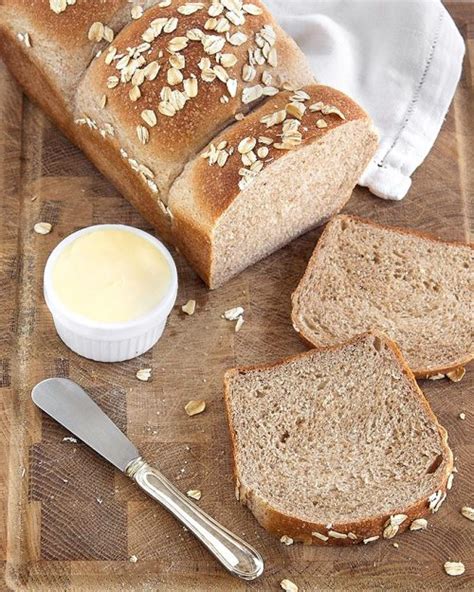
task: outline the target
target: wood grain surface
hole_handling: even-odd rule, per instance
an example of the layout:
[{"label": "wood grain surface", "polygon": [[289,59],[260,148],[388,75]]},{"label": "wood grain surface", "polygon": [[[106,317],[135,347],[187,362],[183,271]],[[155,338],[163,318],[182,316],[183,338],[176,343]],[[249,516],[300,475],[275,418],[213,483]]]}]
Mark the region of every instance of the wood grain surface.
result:
[{"label": "wood grain surface", "polygon": [[[56,244],[74,230],[94,223],[119,222],[151,230],[123,198],[21,93],[4,68],[0,68],[0,560],[5,569],[5,589],[36,591],[256,591],[278,590],[281,578],[290,578],[305,592],[324,590],[472,590],[474,586],[474,526],[458,512],[463,505],[474,505],[473,368],[460,384],[424,381],[421,385],[440,420],[448,430],[459,473],[442,511],[432,517],[428,531],[403,535],[392,541],[341,549],[280,544],[258,526],[249,512],[235,501],[222,396],[223,371],[236,364],[261,363],[305,349],[290,324],[290,296],[302,274],[321,231],[314,231],[252,268],[217,291],[210,293],[177,253],[180,282],[179,306],[191,298],[198,300],[197,314],[188,318],[176,306],[163,339],[150,353],[127,363],[108,365],[88,361],[71,353],[58,339],[42,297],[42,275],[46,258]],[[266,560],[265,576],[250,585],[228,576],[199,544],[163,510],[82,444],[63,440],[69,434],[34,408],[29,396],[34,383],[50,376],[64,376],[80,382],[148,457],[182,490],[202,489],[201,507],[260,549]],[[358,188],[346,210],[382,222],[423,229],[449,239],[472,240],[474,188],[474,10],[472,2],[448,2],[470,46],[463,79],[435,149],[415,176],[412,191],[402,203],[387,203]],[[241,332],[235,335],[232,324],[221,318],[222,312],[239,304],[246,309],[246,322]],[[203,398],[209,404],[205,413],[189,419],[182,408],[192,398]],[[446,560],[465,562],[465,576],[449,578],[442,569]],[[47,236],[36,235],[31,228],[38,221],[51,222],[54,231]],[[143,384],[134,377],[137,369],[152,367],[152,381]],[[458,419],[461,411],[466,412],[466,421]]]}]

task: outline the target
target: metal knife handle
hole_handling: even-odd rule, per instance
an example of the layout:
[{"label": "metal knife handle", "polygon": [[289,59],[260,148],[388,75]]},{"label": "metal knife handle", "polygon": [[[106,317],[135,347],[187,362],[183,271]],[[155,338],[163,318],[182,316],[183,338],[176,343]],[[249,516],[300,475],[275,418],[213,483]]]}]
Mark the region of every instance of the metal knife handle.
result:
[{"label": "metal knife handle", "polygon": [[263,573],[264,563],[262,557],[255,549],[233,534],[204,512],[177,489],[156,469],[152,467],[139,457],[127,467],[126,474],[130,477],[150,496],[157,501],[169,511],[199,539],[204,545],[221,563],[228,571],[244,580],[254,580]]}]

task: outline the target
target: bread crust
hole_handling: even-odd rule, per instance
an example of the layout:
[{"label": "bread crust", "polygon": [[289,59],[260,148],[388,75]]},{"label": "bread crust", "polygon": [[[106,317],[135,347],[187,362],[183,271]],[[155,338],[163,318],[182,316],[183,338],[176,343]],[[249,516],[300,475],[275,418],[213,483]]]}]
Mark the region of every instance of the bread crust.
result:
[{"label": "bread crust", "polygon": [[[465,243],[461,241],[451,241],[440,239],[429,233],[415,229],[409,229],[396,226],[390,226],[379,223],[354,215],[339,214],[328,223],[321,236],[309,261],[304,274],[291,298],[292,302],[292,323],[295,330],[303,341],[310,347],[321,347],[321,344],[314,342],[305,331],[303,326],[299,322],[296,312],[296,304],[303,286],[310,277],[311,271],[317,260],[321,251],[326,245],[329,234],[333,225],[342,220],[350,220],[359,222],[379,229],[386,230],[431,241],[438,244],[444,244],[448,246],[468,247],[474,250],[474,243]],[[427,379],[433,376],[450,373],[462,369],[474,359],[474,351],[449,364],[432,368],[417,368],[411,369],[417,379]]]},{"label": "bread crust", "polygon": [[327,536],[328,529],[325,524],[308,522],[293,515],[288,515],[278,510],[242,482],[236,458],[237,435],[233,427],[231,401],[231,381],[234,376],[250,371],[269,370],[292,361],[310,357],[314,351],[335,351],[343,347],[355,344],[371,336],[377,337],[392,350],[406,378],[412,387],[415,395],[438,431],[443,454],[444,466],[443,471],[439,471],[437,487],[433,493],[440,491],[444,497],[448,491],[448,480],[453,471],[453,455],[448,443],[448,433],[439,423],[426,398],[420,388],[413,373],[407,364],[397,344],[381,332],[373,331],[358,335],[342,344],[315,348],[310,351],[290,356],[272,363],[235,368],[227,371],[224,378],[224,397],[227,420],[229,427],[233,473],[236,484],[236,498],[250,509],[261,526],[274,535],[280,537],[285,535],[291,537],[294,541],[318,545],[345,546],[363,543],[364,539],[375,537],[382,539],[385,526],[391,515],[404,514],[408,517],[400,526],[397,534],[406,531],[414,520],[431,515],[428,498],[421,498],[407,508],[393,508],[391,514],[369,516],[362,520],[350,522],[334,522],[330,529],[343,534],[353,533],[357,538],[337,538],[329,537],[324,541],[312,535],[313,531]]}]

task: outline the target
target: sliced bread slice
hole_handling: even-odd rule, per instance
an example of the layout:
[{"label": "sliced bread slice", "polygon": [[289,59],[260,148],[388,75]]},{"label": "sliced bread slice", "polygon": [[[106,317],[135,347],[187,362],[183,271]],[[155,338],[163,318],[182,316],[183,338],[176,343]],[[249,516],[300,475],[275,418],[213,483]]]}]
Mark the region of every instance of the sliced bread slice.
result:
[{"label": "sliced bread slice", "polygon": [[452,479],[453,457],[447,443],[447,432],[438,422],[396,345],[382,334],[364,334],[343,345],[304,353],[272,365],[230,370],[225,377],[225,397],[232,442],[237,498],[248,506],[263,527],[280,537],[286,535],[298,542],[327,544],[355,544],[381,537],[390,538],[410,527],[413,521],[439,509]]},{"label": "sliced bread slice", "polygon": [[179,249],[193,265],[211,288],[216,288],[246,268],[279,249],[298,236],[324,223],[343,208],[351,196],[355,185],[375,152],[379,140],[368,114],[341,91],[314,83],[295,92],[283,91],[267,99],[243,119],[226,128],[194,159],[189,162],[173,185],[167,204],[173,214],[173,225]]},{"label": "sliced bread slice", "polygon": [[467,364],[474,356],[474,273],[474,250],[472,245],[445,242],[421,233],[378,225],[355,217],[339,216],[328,224],[318,244],[305,274],[293,296],[293,325],[305,340],[314,346],[333,345],[366,331],[380,330],[397,342],[412,371],[420,378],[447,373]]}]

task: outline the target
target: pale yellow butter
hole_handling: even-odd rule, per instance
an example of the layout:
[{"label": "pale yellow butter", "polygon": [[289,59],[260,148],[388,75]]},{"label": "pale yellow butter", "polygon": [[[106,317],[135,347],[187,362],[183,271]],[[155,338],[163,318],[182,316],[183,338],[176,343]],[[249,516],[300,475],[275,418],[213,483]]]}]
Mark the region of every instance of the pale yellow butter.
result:
[{"label": "pale yellow butter", "polygon": [[142,316],[157,306],[169,290],[172,277],[170,267],[163,254],[145,238],[126,230],[107,228],[95,230],[79,237],[63,249],[55,263],[52,272],[53,289],[61,303],[69,310],[90,320],[106,323],[126,322]]}]

